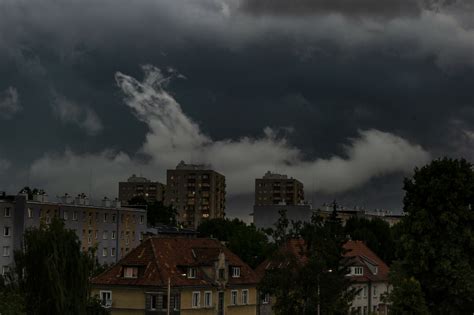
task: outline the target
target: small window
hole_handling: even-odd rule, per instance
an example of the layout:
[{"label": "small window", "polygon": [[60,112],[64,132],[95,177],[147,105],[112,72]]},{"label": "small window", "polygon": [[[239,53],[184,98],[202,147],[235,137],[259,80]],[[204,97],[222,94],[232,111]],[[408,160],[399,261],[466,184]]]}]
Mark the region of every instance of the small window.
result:
[{"label": "small window", "polygon": [[108,239],[108,231],[103,231],[103,239],[106,240]]},{"label": "small window", "polygon": [[3,256],[6,257],[10,256],[10,247],[8,246],[4,246],[3,249]]},{"label": "small window", "polygon": [[4,210],[4,216],[7,217],[11,217],[11,208],[9,207],[5,207]]},{"label": "small window", "polygon": [[363,297],[366,298],[367,298],[367,288],[368,287],[364,286],[363,291]]},{"label": "small window", "polygon": [[73,213],[72,220],[77,221],[78,217],[77,211],[74,211]]},{"label": "small window", "polygon": [[188,269],[187,278],[192,279],[196,278],[197,272],[196,268],[192,267],[189,267]]},{"label": "small window", "polygon": [[270,300],[270,297],[269,293],[267,293],[263,295],[262,300],[262,304],[269,304]]},{"label": "small window", "polygon": [[111,248],[111,255],[113,258],[116,254],[116,249],[115,248]]},{"label": "small window", "polygon": [[7,275],[10,271],[10,267],[8,266],[3,266],[2,269],[2,274],[3,276]]},{"label": "small window", "polygon": [[11,228],[9,227],[4,227],[4,236],[11,236]]},{"label": "small window", "polygon": [[112,219],[112,223],[115,223],[116,221],[116,216],[114,213],[111,217]]},{"label": "small window", "polygon": [[363,267],[354,267],[354,274],[357,275],[363,275]]},{"label": "small window", "polygon": [[124,270],[124,278],[137,278],[138,276],[138,267],[125,267]]},{"label": "small window", "polygon": [[240,276],[240,267],[232,267],[232,277],[235,278],[239,278]]},{"label": "small window", "polygon": [[150,310],[156,310],[157,308],[157,296],[155,295],[150,295]]},{"label": "small window", "polygon": [[107,222],[108,217],[108,213],[104,213],[103,216],[103,222]]},{"label": "small window", "polygon": [[69,212],[65,211],[63,213],[63,218],[65,221],[68,220],[68,213]]},{"label": "small window", "polygon": [[144,224],[144,215],[141,215],[140,218],[140,224]]},{"label": "small window", "polygon": [[27,216],[28,218],[32,218],[33,216],[33,210],[31,208],[27,208]]},{"label": "small window", "polygon": [[236,290],[232,290],[231,293],[231,303],[229,304],[233,305],[237,305],[237,303],[238,291]]},{"label": "small window", "polygon": [[373,287],[373,296],[376,297],[377,297],[377,287],[375,284]]},{"label": "small window", "polygon": [[249,295],[249,291],[248,289],[244,289],[243,291],[242,289],[242,303],[243,305],[247,305],[248,303],[249,296],[247,295]]},{"label": "small window", "polygon": [[111,234],[111,239],[114,239],[112,240],[116,239],[116,231],[112,231]]},{"label": "small window", "polygon": [[207,307],[211,307],[212,305],[212,292],[210,291],[206,291],[204,294],[204,306]]},{"label": "small window", "polygon": [[112,306],[112,292],[110,291],[100,291],[100,297],[101,303],[104,307],[109,308]]},{"label": "small window", "polygon": [[193,292],[192,295],[192,307],[195,308],[199,308],[200,306],[200,292]]},{"label": "small window", "polygon": [[104,257],[108,256],[108,249],[104,247],[103,249],[103,253],[102,256]]}]

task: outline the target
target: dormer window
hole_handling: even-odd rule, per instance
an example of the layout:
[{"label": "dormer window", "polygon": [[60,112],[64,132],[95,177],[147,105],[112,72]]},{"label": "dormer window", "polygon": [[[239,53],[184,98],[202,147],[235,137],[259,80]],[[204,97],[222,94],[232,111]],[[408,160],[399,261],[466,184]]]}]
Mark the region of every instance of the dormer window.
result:
[{"label": "dormer window", "polygon": [[137,278],[138,276],[138,267],[124,267],[124,278]]},{"label": "dormer window", "polygon": [[374,272],[374,275],[376,275],[378,274],[378,267],[375,267],[374,270],[373,274]]},{"label": "dormer window", "polygon": [[240,267],[232,267],[232,277],[235,278],[239,278],[240,276]]},{"label": "dormer window", "polygon": [[353,274],[356,275],[363,275],[363,267],[353,267]]},{"label": "dormer window", "polygon": [[195,279],[197,274],[197,271],[195,267],[189,267],[187,271],[187,278],[190,279]]}]

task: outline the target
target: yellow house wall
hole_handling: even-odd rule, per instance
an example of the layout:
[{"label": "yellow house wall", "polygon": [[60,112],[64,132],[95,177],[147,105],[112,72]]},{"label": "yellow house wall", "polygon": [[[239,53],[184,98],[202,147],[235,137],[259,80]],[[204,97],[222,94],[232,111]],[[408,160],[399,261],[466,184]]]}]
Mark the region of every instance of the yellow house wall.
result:
[{"label": "yellow house wall", "polygon": [[145,314],[145,291],[141,288],[134,289],[134,288],[105,288],[92,288],[92,295],[98,295],[99,297],[100,291],[112,291],[112,302],[111,315],[122,314],[139,315]]}]

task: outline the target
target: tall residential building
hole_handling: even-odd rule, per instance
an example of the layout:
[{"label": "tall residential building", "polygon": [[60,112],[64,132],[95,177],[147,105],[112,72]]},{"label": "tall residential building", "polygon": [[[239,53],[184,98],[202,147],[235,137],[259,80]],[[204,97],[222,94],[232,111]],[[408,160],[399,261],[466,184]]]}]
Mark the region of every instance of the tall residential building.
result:
[{"label": "tall residential building", "polygon": [[296,179],[287,177],[289,176],[268,172],[261,178],[257,178],[255,181],[255,206],[276,205],[280,204],[293,205],[303,204],[304,200],[304,195],[303,184]]},{"label": "tall residential building", "polygon": [[135,197],[142,197],[148,202],[160,201],[163,202],[164,198],[165,185],[159,182],[155,181],[151,181],[145,177],[137,176],[134,174],[125,182],[119,182],[119,200],[125,205],[127,205],[129,200]]},{"label": "tall residential building", "polygon": [[186,227],[197,228],[202,220],[217,218],[223,218],[225,215],[225,203],[226,191],[225,176],[224,176],[204,165],[185,164],[182,160],[175,169],[167,170],[167,186],[165,196],[165,204],[174,207],[178,213],[178,221]]},{"label": "tall residential building", "polygon": [[147,222],[146,211],[141,209],[122,208],[119,201],[114,201],[104,198],[101,206],[90,205],[86,195],[80,195],[75,198],[67,194],[60,198],[60,202],[49,202],[46,194],[34,195],[31,201],[26,194],[20,194],[16,196],[0,196],[0,257],[0,268],[2,273],[8,272],[14,263],[13,250],[20,250],[24,231],[31,227],[39,227],[41,222],[49,223],[53,217],[61,218],[64,222],[66,228],[74,231],[81,242],[82,248],[85,252],[91,247],[97,246],[97,258],[100,263],[114,264],[132,249],[139,245],[147,228]]}]

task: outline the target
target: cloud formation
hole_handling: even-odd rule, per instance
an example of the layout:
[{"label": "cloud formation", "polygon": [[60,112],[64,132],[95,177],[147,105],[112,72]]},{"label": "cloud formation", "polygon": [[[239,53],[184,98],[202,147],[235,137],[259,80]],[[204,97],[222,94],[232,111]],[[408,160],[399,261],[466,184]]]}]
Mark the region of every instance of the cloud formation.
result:
[{"label": "cloud formation", "polygon": [[0,118],[5,119],[12,119],[14,116],[16,114],[22,110],[22,107],[19,100],[19,96],[17,90],[13,87],[9,86],[4,92],[0,92]]},{"label": "cloud formation", "polygon": [[[358,138],[350,139],[344,147],[345,156],[334,156],[328,159],[304,159],[301,151],[290,144],[286,138],[278,137],[275,131],[267,127],[262,136],[257,138],[243,137],[237,140],[229,139],[216,141],[202,132],[198,124],[191,120],[183,111],[180,105],[165,89],[170,78],[156,67],[148,65],[143,67],[145,75],[142,81],[120,72],[116,73],[116,81],[125,96],[124,101],[139,120],[147,124],[149,128],[146,139],[137,155],[146,156],[146,160],[135,158],[124,153],[106,150],[99,154],[91,154],[77,155],[69,150],[61,155],[47,155],[35,162],[31,169],[32,177],[45,185],[47,189],[59,192],[65,189],[74,190],[78,187],[87,187],[93,173],[93,190],[103,194],[109,194],[116,191],[117,182],[137,170],[145,174],[154,174],[163,180],[166,169],[174,167],[181,160],[210,164],[218,171],[226,176],[229,194],[247,194],[253,191],[254,178],[262,176],[267,170],[278,171],[301,179],[306,185],[307,189],[325,193],[342,192],[362,185],[372,178],[388,174],[411,171],[413,167],[427,162],[431,155],[420,146],[411,143],[395,135],[377,130],[360,131]],[[75,180],[71,181],[71,175]]]},{"label": "cloud formation", "polygon": [[72,124],[76,125],[82,129],[87,134],[92,136],[98,134],[103,128],[103,126],[100,119],[95,112],[89,107],[85,105],[80,105],[73,102],[61,95],[55,94],[56,95],[51,105],[53,112],[60,121],[65,124]]}]

